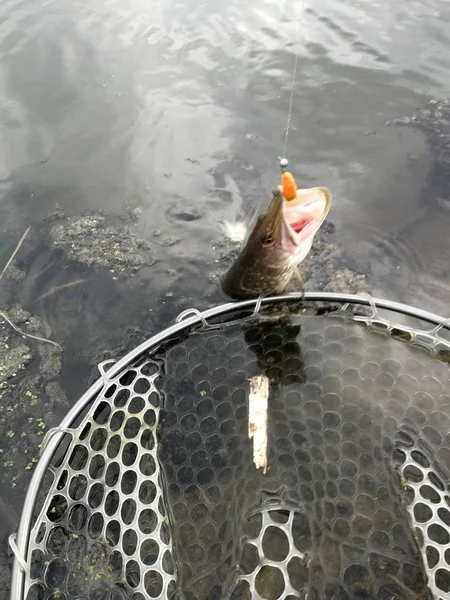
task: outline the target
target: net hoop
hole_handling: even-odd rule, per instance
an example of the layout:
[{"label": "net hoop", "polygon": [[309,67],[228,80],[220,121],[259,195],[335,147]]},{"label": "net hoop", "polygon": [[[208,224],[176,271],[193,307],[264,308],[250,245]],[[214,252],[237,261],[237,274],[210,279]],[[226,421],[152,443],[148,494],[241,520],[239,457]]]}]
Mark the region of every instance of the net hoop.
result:
[{"label": "net hoop", "polygon": [[[178,316],[174,324],[151,337],[117,361],[109,360],[99,364],[100,377],[81,397],[62,420],[59,426],[49,431],[43,443],[42,452],[34,472],[26,494],[17,534],[10,535],[10,544],[14,554],[10,596],[10,600],[23,600],[24,594],[25,573],[23,567],[26,563],[33,517],[39,489],[51,460],[62,438],[83,410],[101,390],[106,381],[116,376],[144,353],[154,349],[173,335],[190,329],[198,325],[209,326],[208,320],[228,315],[241,310],[252,310],[256,317],[262,307],[286,303],[297,303],[301,301],[308,303],[319,302],[335,304],[344,309],[349,306],[360,306],[372,308],[373,314],[369,321],[377,320],[378,310],[386,310],[399,315],[409,316],[434,326],[433,330],[420,332],[426,336],[437,332],[441,329],[450,331],[450,320],[428,311],[405,304],[385,299],[371,297],[367,295],[321,292],[307,292],[303,298],[300,294],[290,294],[222,304],[201,312],[195,309],[189,309]],[[438,341],[445,347],[450,349],[450,343],[443,338]],[[387,322],[380,318],[379,322]]]}]

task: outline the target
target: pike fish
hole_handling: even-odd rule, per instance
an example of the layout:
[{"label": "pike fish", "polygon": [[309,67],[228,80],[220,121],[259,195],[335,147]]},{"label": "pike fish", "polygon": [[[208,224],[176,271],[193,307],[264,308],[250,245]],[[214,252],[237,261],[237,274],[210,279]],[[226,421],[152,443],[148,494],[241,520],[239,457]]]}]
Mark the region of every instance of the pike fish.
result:
[{"label": "pike fish", "polygon": [[298,266],[310,252],[315,235],[325,219],[331,207],[332,199],[330,191],[325,186],[298,190],[292,173],[284,172],[281,183],[274,191],[270,205],[258,218],[255,226],[239,256],[220,282],[223,290],[230,298],[241,299],[257,298],[262,294],[276,295],[284,292],[294,276],[300,290],[304,294],[304,284]]}]

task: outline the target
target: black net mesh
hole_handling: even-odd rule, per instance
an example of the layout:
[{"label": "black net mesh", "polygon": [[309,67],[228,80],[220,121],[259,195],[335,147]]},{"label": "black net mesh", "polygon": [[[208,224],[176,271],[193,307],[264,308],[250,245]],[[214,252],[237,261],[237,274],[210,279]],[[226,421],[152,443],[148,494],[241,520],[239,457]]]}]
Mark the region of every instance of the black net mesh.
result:
[{"label": "black net mesh", "polygon": [[[450,497],[448,489],[450,461],[450,399],[448,366],[427,348],[398,340],[386,332],[360,325],[344,313],[329,315],[303,314],[268,322],[258,318],[212,330],[192,332],[182,338],[174,339],[108,382],[58,460],[55,481],[30,536],[28,598],[158,598],[213,599],[264,598],[269,600],[303,598],[310,600],[448,598],[450,593]],[[248,438],[249,378],[263,374],[271,380],[268,410],[268,472],[254,468],[252,440]]]}]

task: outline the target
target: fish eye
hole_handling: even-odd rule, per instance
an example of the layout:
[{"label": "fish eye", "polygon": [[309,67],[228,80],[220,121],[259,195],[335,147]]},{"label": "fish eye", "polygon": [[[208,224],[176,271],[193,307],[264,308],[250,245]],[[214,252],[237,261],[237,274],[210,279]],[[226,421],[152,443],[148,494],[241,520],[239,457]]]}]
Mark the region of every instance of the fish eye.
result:
[{"label": "fish eye", "polygon": [[275,245],[275,242],[273,238],[270,234],[268,234],[262,238],[262,242],[263,246],[267,247],[271,247]]}]

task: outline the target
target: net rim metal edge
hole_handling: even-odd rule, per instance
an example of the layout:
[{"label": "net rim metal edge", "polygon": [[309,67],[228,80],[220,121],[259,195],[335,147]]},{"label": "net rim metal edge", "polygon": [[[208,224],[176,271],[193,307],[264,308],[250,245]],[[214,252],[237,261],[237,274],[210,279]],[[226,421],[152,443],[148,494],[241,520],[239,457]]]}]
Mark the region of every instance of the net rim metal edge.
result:
[{"label": "net rim metal edge", "polygon": [[[200,323],[205,323],[207,319],[227,314],[237,310],[254,308],[256,314],[260,306],[273,303],[296,302],[302,300],[306,302],[331,302],[375,307],[410,316],[450,330],[449,319],[421,309],[402,303],[366,295],[326,292],[306,292],[303,298],[299,293],[279,295],[241,301],[230,302],[212,307],[202,312],[192,309],[180,314],[175,323],[152,336],[113,364],[107,372],[101,367],[113,361],[107,361],[99,366],[101,376],[79,399],[60,423],[58,430],[68,429],[80,412],[96,394],[100,392],[105,382],[115,376],[141,355],[171,336]],[[28,551],[29,535],[38,491],[52,456],[65,432],[60,431],[50,438],[39,459],[28,488],[23,505],[17,533],[14,540],[14,557],[11,583],[10,600],[23,600],[25,576],[22,566]],[[181,318],[189,313],[195,316]]]}]

